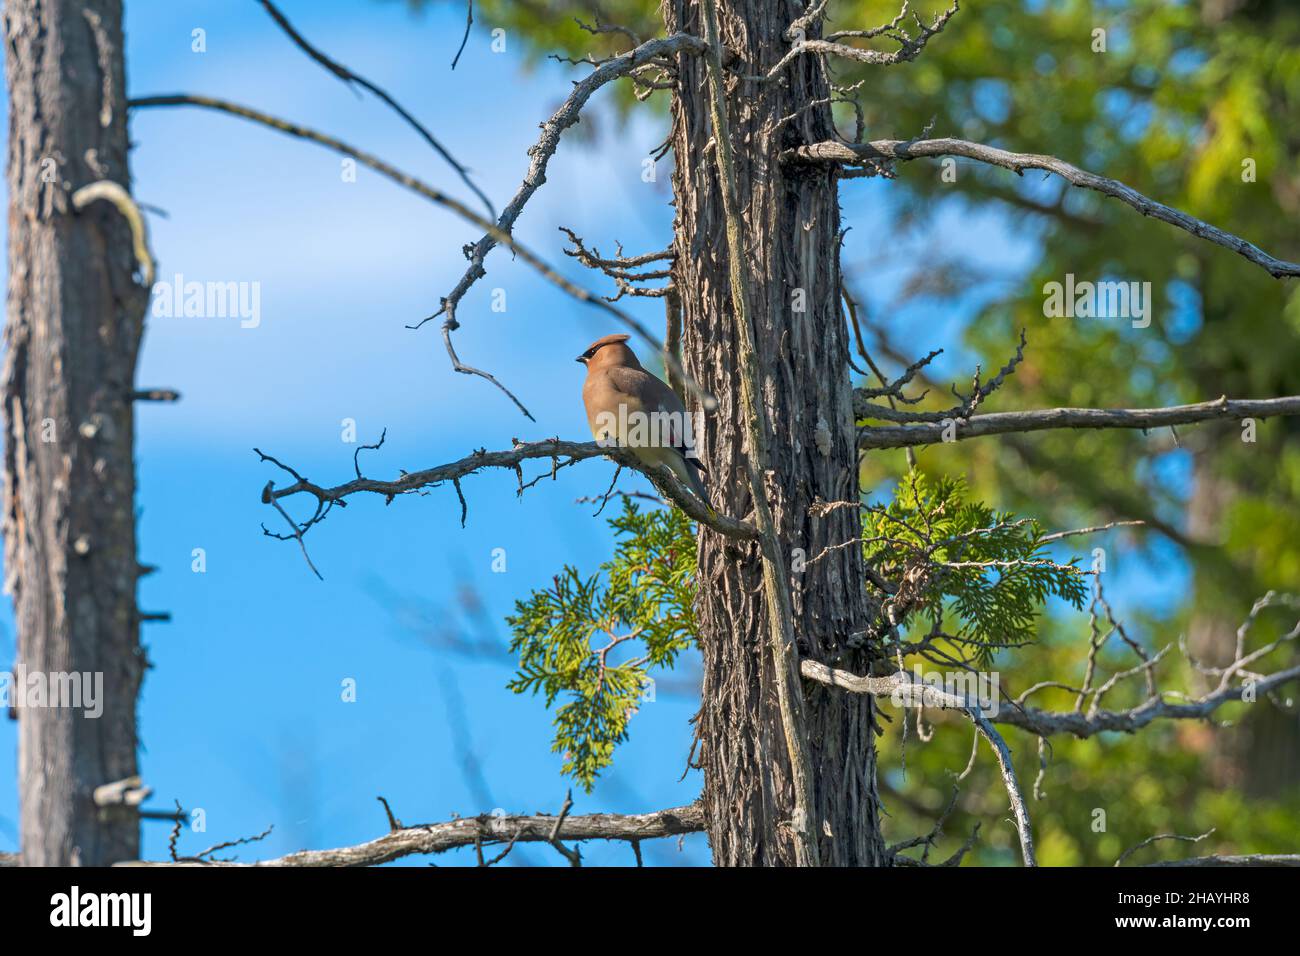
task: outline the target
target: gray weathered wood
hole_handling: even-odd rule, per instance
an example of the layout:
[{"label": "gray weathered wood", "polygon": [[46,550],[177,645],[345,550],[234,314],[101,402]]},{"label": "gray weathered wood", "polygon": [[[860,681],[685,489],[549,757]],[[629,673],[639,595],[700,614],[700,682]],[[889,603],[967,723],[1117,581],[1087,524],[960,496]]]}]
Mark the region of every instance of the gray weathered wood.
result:
[{"label": "gray weathered wood", "polygon": [[136,775],[136,698],[145,663],[137,637],[133,444],[134,373],[148,291],[134,282],[133,234],[120,211],[109,202],[96,202],[77,212],[70,201],[74,190],[105,179],[129,188],[121,0],[13,0],[5,5],[6,75],[10,99],[9,190],[9,277],[4,374],[5,464],[4,520],[6,585],[15,600],[19,665],[26,673],[77,672],[103,674],[104,708],[98,720],[71,708],[19,708],[20,845],[24,864],[103,864],[138,856],[138,815],[130,805],[96,808],[92,796],[96,787]]},{"label": "gray weathered wood", "polygon": [[[834,168],[782,166],[779,154],[793,142],[815,142],[832,138],[826,74],[820,57],[801,57],[787,66],[783,83],[754,82],[733,74],[724,93],[732,144],[737,205],[742,212],[759,400],[768,426],[766,492],[786,566],[791,609],[802,656],[839,660],[855,671],[867,670],[863,655],[842,645],[849,634],[866,626],[868,611],[861,555],[845,548],[800,572],[798,558],[854,536],[856,516],[843,509],[818,519],[807,512],[815,498],[834,501],[857,498],[856,463],[845,320],[839,304],[839,212]],[[724,865],[794,865],[794,781],[781,719],[759,547],[702,530],[699,539],[697,625],[704,672],[697,758],[704,770],[704,803],[715,864]],[[728,275],[728,244],[704,57],[678,54],[673,107],[675,253],[673,280],[682,304],[682,348],[686,367],[721,404],[706,420],[704,449],[715,509],[742,517],[755,511],[745,460],[748,450],[738,357],[742,341]],[[819,844],[817,857],[826,865],[878,865],[886,859],[879,831],[871,698],[797,681],[813,770],[813,805],[807,823]],[[760,75],[778,63],[791,48],[784,31],[804,10],[798,3],[718,0],[724,67]],[[671,0],[663,5],[667,34],[704,35],[698,2]]]},{"label": "gray weathered wood", "polygon": [[[261,867],[349,867],[378,865],[409,855],[438,853],[459,847],[476,845],[488,846],[514,843],[593,840],[637,841],[683,835],[703,830],[703,813],[698,803],[645,814],[597,814],[566,816],[556,829],[557,817],[543,814],[498,816],[486,815],[430,824],[399,827],[380,837],[362,844],[334,849],[302,851],[252,864]],[[143,866],[169,866],[182,865],[209,866],[249,865],[193,860],[179,863],[132,861],[122,865]]]}]

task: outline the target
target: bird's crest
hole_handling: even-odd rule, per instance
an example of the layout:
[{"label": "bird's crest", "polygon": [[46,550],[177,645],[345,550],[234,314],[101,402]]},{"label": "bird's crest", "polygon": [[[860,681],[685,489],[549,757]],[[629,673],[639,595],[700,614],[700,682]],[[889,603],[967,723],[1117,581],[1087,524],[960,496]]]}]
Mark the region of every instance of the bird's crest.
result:
[{"label": "bird's crest", "polygon": [[604,346],[625,343],[631,336],[625,333],[607,335],[601,338],[592,343],[577,359],[578,362],[584,364],[595,356],[598,350]]},{"label": "bird's crest", "polygon": [[588,351],[596,350],[603,346],[612,344],[625,342],[630,339],[630,335],[626,333],[618,333],[605,336],[597,340],[590,345]]}]

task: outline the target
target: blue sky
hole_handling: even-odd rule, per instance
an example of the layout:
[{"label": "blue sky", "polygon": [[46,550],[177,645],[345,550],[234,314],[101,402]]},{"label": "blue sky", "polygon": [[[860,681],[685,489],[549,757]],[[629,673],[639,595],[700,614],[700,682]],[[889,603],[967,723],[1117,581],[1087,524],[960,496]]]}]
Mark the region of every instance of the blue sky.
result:
[{"label": "blue sky", "polygon": [[[355,183],[343,182],[339,155],[230,117],[192,109],[142,111],[132,119],[134,193],[169,216],[149,222],[160,279],[260,283],[261,324],[242,329],[236,319],[154,318],[147,329],[138,382],[180,389],[182,403],[139,407],[139,558],[161,570],[141,583],[141,608],[172,613],[173,623],[144,625],[150,660],[140,711],[142,775],[156,794],[150,806],[204,808],[208,832],[185,834],[183,850],[276,828],[251,857],[368,840],[386,828],[378,794],[409,824],[492,810],[555,812],[566,790],[543,701],[504,690],[511,671],[502,618],[529,589],[546,584],[564,562],[592,570],[612,549],[606,524],[573,499],[603,492],[613,472],[605,461],[582,464],[516,498],[512,474],[468,478],[469,522],[463,531],[453,489],[395,501],[355,500],[308,536],[323,583],[311,575],[294,545],[264,538],[259,524],[278,520],[258,499],[265,481],[285,477],[255,457],[255,445],[324,484],[348,479],[355,445],[342,441],[343,420],[354,419],[361,443],[389,436],[380,452],[362,452],[366,472],[383,477],[455,459],[478,447],[508,448],[512,438],[586,437],[575,354],[611,327],[603,315],[564,296],[500,251],[460,309],[459,354],[508,382],[538,419],[529,423],[491,385],[451,372],[434,322],[416,333],[403,327],[430,313],[464,270],[460,247],[479,235],[465,223],[362,168]],[[462,159],[500,208],[519,185],[538,126],[567,92],[574,70],[549,62],[525,73],[517,39],[498,55],[480,18],[456,72],[448,70],[463,27],[463,11],[441,7],[417,17],[400,4],[285,0],[284,11],[313,43],[393,93]],[[130,95],[188,92],[221,96],[336,135],[472,202],[449,168],[379,102],[355,94],[293,48],[255,2],[127,2],[127,58]],[[666,136],[665,120],[651,113],[620,127],[606,111],[595,144],[564,143],[515,234],[583,284],[600,284],[561,254],[560,225],[570,226],[603,250],[649,251],[669,244],[669,159],[659,165],[657,184],[642,182],[642,161]],[[695,700],[662,694],[633,719],[630,739],[592,795],[575,794],[575,812],[648,810],[691,801],[700,787],[695,771],[682,778]],[[1015,271],[1033,260],[1034,242],[992,215],[945,208],[939,215],[960,217],[967,254]],[[497,656],[458,656],[428,638],[458,619],[457,592],[467,584],[481,593]],[[887,182],[854,182],[844,192],[851,261],[877,250],[852,248],[888,216]],[[16,848],[15,727],[0,723],[0,850]],[[920,308],[899,317],[904,339],[923,349],[949,344],[964,315]],[[651,864],[705,864],[708,846],[697,837],[646,848]],[[626,847],[591,844],[584,852],[593,863],[631,863]],[[167,825],[145,826],[145,855],[165,857]],[[653,329],[663,324],[657,299],[628,304]],[[13,657],[12,618],[6,601],[0,661]],[[515,862],[556,863],[559,857],[531,848]],[[489,309],[492,289],[506,290],[507,312]],[[191,52],[191,30],[206,30],[206,53]],[[494,548],[506,549],[506,573],[490,570]],[[356,680],[357,702],[341,701],[341,681]],[[206,551],[206,573],[190,569],[195,547]],[[463,771],[466,746],[478,762],[478,775]]]}]

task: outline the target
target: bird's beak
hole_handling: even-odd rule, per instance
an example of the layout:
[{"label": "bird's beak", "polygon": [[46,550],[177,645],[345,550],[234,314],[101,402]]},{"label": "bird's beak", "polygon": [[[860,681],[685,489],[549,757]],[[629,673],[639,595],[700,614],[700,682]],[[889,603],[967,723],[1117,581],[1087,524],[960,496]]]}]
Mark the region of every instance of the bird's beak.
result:
[{"label": "bird's beak", "polygon": [[585,356],[580,356],[575,360],[579,363],[585,365],[587,360],[586,360]]}]

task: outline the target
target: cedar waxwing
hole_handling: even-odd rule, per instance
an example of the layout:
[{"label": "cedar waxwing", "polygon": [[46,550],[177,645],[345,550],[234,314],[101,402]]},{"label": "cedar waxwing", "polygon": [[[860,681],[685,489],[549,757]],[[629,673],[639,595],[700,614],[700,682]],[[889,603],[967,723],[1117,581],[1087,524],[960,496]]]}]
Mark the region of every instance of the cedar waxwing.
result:
[{"label": "cedar waxwing", "polygon": [[596,441],[614,442],[630,449],[647,465],[664,464],[708,506],[709,502],[700,474],[705,470],[696,457],[686,453],[696,447],[691,422],[681,400],[666,384],[643,368],[626,342],[630,335],[614,333],[597,340],[576,360],[588,367],[582,395],[589,423]]}]

